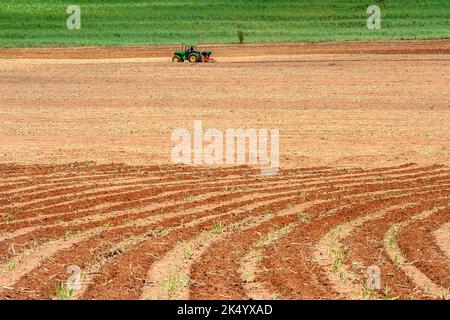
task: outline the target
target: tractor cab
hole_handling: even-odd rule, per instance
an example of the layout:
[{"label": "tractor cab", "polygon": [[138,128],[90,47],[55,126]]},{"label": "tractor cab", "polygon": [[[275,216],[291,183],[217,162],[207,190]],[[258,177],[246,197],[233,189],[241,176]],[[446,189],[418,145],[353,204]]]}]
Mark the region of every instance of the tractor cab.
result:
[{"label": "tractor cab", "polygon": [[177,50],[176,53],[178,53],[184,56],[184,60],[187,60],[189,55],[192,53],[194,53],[198,52],[198,49],[196,45],[194,45],[182,44],[180,50]]},{"label": "tractor cab", "polygon": [[198,49],[197,45],[183,45],[182,47],[182,51],[183,50],[189,53],[193,52],[197,52],[198,50]]}]

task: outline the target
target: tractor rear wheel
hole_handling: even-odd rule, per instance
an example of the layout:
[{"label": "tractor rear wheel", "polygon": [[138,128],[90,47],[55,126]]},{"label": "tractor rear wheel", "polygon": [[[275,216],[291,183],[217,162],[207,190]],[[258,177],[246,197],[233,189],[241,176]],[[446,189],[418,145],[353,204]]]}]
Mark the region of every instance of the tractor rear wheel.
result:
[{"label": "tractor rear wheel", "polygon": [[178,63],[182,61],[180,57],[179,56],[175,56],[172,58],[172,62],[174,63]]},{"label": "tractor rear wheel", "polygon": [[195,54],[191,54],[188,59],[189,59],[189,62],[193,63],[198,62],[198,58]]}]

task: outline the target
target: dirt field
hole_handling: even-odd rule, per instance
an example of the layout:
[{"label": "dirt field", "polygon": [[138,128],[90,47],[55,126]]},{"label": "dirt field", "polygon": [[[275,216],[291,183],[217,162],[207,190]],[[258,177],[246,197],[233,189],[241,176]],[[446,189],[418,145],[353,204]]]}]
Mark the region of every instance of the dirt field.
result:
[{"label": "dirt field", "polygon": [[[0,49],[0,254],[0,299],[65,298],[64,284],[68,278],[67,268],[73,264],[81,268],[81,285],[70,298],[143,299],[228,299],[232,298],[301,299],[389,299],[393,298],[446,299],[450,293],[450,244],[448,240],[450,212],[450,41],[390,42],[207,46],[213,50],[216,64],[170,64],[172,47]],[[280,128],[280,174],[261,177],[258,169],[244,166],[235,167],[175,166],[171,164],[171,132],[178,127],[193,130],[193,120],[202,120],[204,128]],[[381,269],[381,291],[365,288],[367,267],[374,265]]]}]

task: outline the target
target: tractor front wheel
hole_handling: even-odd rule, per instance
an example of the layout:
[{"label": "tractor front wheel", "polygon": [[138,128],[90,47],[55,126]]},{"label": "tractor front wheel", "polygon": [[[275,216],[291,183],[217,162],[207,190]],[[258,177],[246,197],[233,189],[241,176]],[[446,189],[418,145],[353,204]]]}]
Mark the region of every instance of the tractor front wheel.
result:
[{"label": "tractor front wheel", "polygon": [[194,54],[191,54],[193,55],[190,55],[188,59],[189,59],[189,62],[194,63],[198,61],[198,57]]},{"label": "tractor front wheel", "polygon": [[172,62],[174,63],[178,63],[182,61],[181,60],[179,56],[175,56],[172,58]]}]

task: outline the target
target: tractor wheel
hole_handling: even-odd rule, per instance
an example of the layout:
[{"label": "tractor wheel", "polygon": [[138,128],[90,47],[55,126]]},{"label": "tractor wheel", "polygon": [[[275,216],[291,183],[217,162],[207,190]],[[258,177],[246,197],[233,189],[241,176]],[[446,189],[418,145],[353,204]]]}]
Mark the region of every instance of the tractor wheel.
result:
[{"label": "tractor wheel", "polygon": [[193,63],[198,62],[198,58],[195,54],[191,54],[193,55],[190,55],[188,59],[189,59],[189,62]]},{"label": "tractor wheel", "polygon": [[179,56],[175,56],[172,58],[172,62],[174,63],[178,63],[182,61]]}]

